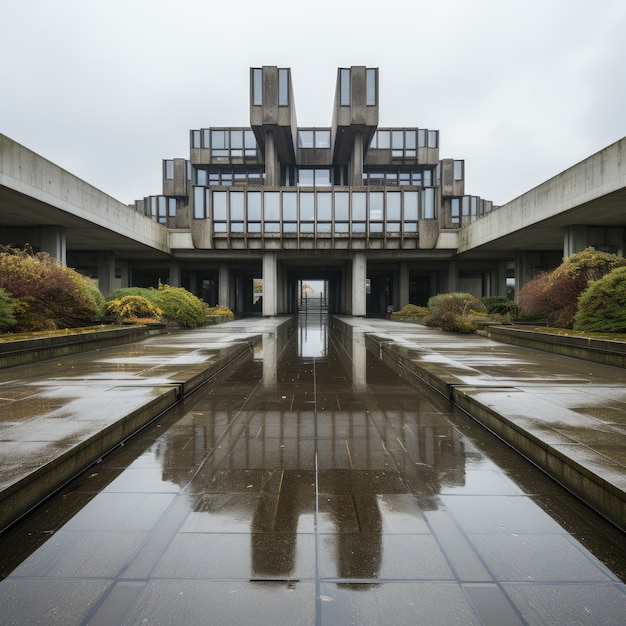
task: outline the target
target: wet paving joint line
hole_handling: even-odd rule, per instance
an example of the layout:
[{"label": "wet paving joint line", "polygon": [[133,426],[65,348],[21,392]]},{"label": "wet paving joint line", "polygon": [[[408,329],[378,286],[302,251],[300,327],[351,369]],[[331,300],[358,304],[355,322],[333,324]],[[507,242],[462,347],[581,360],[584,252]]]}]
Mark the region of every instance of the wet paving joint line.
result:
[{"label": "wet paving joint line", "polygon": [[320,513],[319,466],[318,435],[317,391],[317,381],[316,360],[313,358],[313,390],[315,403],[313,412],[314,418],[314,452],[315,474],[315,517],[314,521],[315,543],[315,591],[316,597],[315,601],[316,611],[316,626],[321,626],[322,622],[322,602],[320,568],[320,556],[321,548],[320,543],[319,520]]}]

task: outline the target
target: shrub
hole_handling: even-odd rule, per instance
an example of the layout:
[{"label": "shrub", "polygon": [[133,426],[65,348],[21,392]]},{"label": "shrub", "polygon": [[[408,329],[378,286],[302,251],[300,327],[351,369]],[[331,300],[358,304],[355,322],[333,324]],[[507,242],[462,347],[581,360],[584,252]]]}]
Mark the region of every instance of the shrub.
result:
[{"label": "shrub", "polygon": [[147,288],[135,287],[129,287],[127,288],[120,288],[115,290],[109,294],[107,301],[118,300],[126,296],[140,296],[145,298],[157,306],[158,294],[158,290],[151,287]]},{"label": "shrub", "polygon": [[598,280],[590,282],[587,288],[578,301],[578,310],[575,317],[574,328],[578,330],[598,332],[619,333],[626,333],[626,266],[615,269]]},{"label": "shrub", "polygon": [[407,304],[398,311],[396,311],[391,314],[391,318],[410,318],[421,319],[425,317],[428,313],[428,308],[412,304]]},{"label": "shrub", "polygon": [[485,307],[487,313],[491,315],[493,314],[506,316],[507,315],[513,318],[517,317],[518,313],[518,306],[516,302],[504,296],[486,296],[481,299]]},{"label": "shrub", "polygon": [[4,332],[14,327],[17,323],[14,312],[15,310],[15,305],[11,297],[4,289],[0,288],[0,332]]},{"label": "shrub", "polygon": [[478,326],[477,321],[478,317],[484,314],[485,308],[481,300],[468,293],[450,293],[448,294],[439,294],[430,298],[428,304],[429,316],[423,321],[429,325],[437,326],[444,330],[453,332],[468,333],[476,332]]},{"label": "shrub", "polygon": [[184,327],[191,328],[200,326],[205,324],[207,308],[205,303],[200,299],[183,288],[162,284],[159,285],[157,302],[159,307],[162,311],[164,316]]},{"label": "shrub", "polygon": [[83,326],[93,323],[98,318],[98,307],[88,280],[73,269],[64,266],[51,256],[43,252],[35,253],[29,248],[21,249],[6,247],[0,252],[0,286],[8,292],[14,300],[17,331],[32,331]]},{"label": "shrub", "polygon": [[592,247],[564,259],[562,264],[551,272],[541,274],[530,281],[519,291],[518,302],[520,313],[530,317],[544,317],[550,325],[565,328],[572,328],[580,295],[586,290],[589,280],[597,280],[615,268],[626,265],[626,259],[613,254],[597,251]]},{"label": "shrub", "polygon": [[107,311],[122,320],[131,321],[142,319],[157,319],[163,312],[146,298],[139,295],[127,295],[117,299],[108,301],[106,305]]},{"label": "shrub", "polygon": [[214,307],[207,307],[206,311],[206,315],[211,316],[222,316],[232,320],[234,319],[234,315],[231,309],[224,305],[217,305]]}]

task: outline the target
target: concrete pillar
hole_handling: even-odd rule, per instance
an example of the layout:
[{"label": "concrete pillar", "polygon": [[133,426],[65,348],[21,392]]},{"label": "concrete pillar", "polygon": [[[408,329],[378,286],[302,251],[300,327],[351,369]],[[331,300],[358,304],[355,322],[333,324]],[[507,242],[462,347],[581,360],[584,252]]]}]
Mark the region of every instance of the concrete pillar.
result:
[{"label": "concrete pillar", "polygon": [[273,132],[270,131],[266,133],[265,152],[265,186],[278,186],[280,183],[280,174],[278,162],[277,149],[275,139]]},{"label": "concrete pillar", "polygon": [[451,293],[458,292],[458,265],[456,261],[450,261],[448,265],[448,269],[447,286],[446,292]]},{"label": "concrete pillar", "polygon": [[270,317],[277,315],[277,304],[278,300],[277,295],[278,291],[277,274],[277,261],[275,252],[264,252],[263,257],[263,316]]},{"label": "concrete pillar", "polygon": [[168,284],[173,287],[180,287],[181,283],[181,276],[180,265],[178,261],[170,261],[169,268],[169,277]]},{"label": "concrete pillar", "polygon": [[515,256],[515,268],[514,272],[515,280],[515,298],[516,300],[522,287],[531,279],[535,276],[535,268],[538,262],[536,253],[527,251],[516,251]]},{"label": "concrete pillar", "polygon": [[125,288],[130,287],[130,276],[131,272],[130,271],[129,263],[130,262],[126,261],[119,264],[121,271],[119,288]]},{"label": "concrete pillar", "polygon": [[399,305],[401,309],[409,303],[410,293],[410,282],[408,264],[407,262],[400,262],[399,281]]},{"label": "concrete pillar", "polygon": [[111,292],[115,289],[115,257],[114,252],[110,251],[98,253],[98,287],[103,296],[107,298]]},{"label": "concrete pillar", "polygon": [[229,295],[230,295],[229,282],[229,274],[228,265],[225,263],[220,263],[219,267],[218,286],[218,305],[231,306]]},{"label": "concrete pillar", "polygon": [[495,295],[505,297],[507,294],[506,288],[507,266],[507,261],[499,261],[497,265],[497,280],[496,291]]},{"label": "concrete pillar", "polygon": [[366,257],[364,252],[354,252],[352,262],[352,316],[366,316],[366,289],[367,267]]},{"label": "concrete pillar", "polygon": [[40,239],[41,250],[49,254],[57,260],[61,265],[66,265],[66,232],[64,227],[60,226],[43,226],[41,229],[41,241]]},{"label": "concrete pillar", "polygon": [[588,230],[586,225],[570,225],[565,227],[564,232],[564,236],[563,257],[567,257],[575,253],[583,251],[584,249],[588,247]]},{"label": "concrete pillar", "polygon": [[354,142],[351,156],[350,171],[350,179],[349,184],[355,186],[361,186],[363,179],[363,136],[362,132],[356,132],[354,135]]}]

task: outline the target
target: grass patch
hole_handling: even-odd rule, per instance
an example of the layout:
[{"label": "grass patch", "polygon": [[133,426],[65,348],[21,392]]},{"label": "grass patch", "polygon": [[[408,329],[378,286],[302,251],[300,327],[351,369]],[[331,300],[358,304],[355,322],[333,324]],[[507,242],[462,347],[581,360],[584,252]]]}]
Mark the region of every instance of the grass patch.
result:
[{"label": "grass patch", "polygon": [[583,331],[553,327],[546,327],[542,326],[538,327],[520,326],[513,326],[512,328],[523,330],[532,330],[533,332],[544,333],[568,337],[567,336],[593,339],[608,340],[622,342],[626,342],[626,333],[607,333],[587,331]]}]

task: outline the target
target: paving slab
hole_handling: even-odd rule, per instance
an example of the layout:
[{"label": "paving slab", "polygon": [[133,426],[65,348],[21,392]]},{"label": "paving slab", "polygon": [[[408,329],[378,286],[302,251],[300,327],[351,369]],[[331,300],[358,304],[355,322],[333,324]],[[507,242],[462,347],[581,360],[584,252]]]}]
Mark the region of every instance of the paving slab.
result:
[{"label": "paving slab", "polygon": [[458,407],[479,421],[621,529],[626,531],[626,370],[585,360],[498,342],[481,335],[459,335],[415,324],[386,320],[339,318],[335,324],[355,334],[362,334],[369,349],[410,378],[416,376],[447,397]]},{"label": "paving slab", "polygon": [[195,330],[173,331],[129,343],[0,370],[0,530],[12,523],[70,479],[220,371],[241,357],[250,356],[264,333],[275,333],[286,319],[258,320],[252,333],[249,322],[234,322],[223,327],[213,326]]}]

